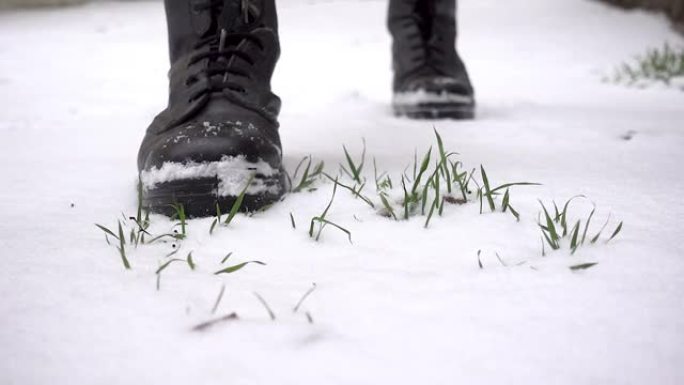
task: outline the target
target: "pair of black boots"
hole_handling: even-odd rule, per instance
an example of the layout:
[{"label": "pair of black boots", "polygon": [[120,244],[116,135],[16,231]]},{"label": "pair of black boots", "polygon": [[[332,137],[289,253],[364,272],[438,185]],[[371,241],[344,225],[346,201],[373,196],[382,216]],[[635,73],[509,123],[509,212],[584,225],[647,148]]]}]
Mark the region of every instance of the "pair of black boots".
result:
[{"label": "pair of black boots", "polygon": [[[275,0],[165,0],[171,64],[169,105],[152,122],[141,145],[138,160],[144,207],[154,212],[171,214],[180,203],[189,217],[206,216],[215,214],[217,205],[224,211],[232,207],[238,196],[243,196],[242,210],[256,210],[279,200],[289,189],[288,177],[282,166],[282,154],[277,121],[282,101],[271,92],[270,81],[280,53]],[[456,28],[455,17],[455,0],[390,0],[388,23],[393,39],[394,90],[393,105],[395,113],[413,118],[443,118],[466,119],[474,117],[473,91],[465,68],[455,49]]]}]

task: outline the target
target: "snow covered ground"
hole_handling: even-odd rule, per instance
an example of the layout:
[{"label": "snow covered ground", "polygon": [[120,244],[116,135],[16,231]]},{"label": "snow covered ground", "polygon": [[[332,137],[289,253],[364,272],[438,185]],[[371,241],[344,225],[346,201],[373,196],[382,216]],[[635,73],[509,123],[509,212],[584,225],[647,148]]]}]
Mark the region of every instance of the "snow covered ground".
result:
[{"label": "snow covered ground", "polygon": [[[480,118],[472,122],[413,122],[390,117],[390,43],[384,27],[385,1],[279,1],[283,53],[273,87],[285,101],[281,121],[286,164],[291,171],[306,154],[325,161],[330,173],[344,160],[342,143],[357,157],[365,137],[369,156],[396,178],[413,159],[414,148],[424,152],[434,142],[433,123],[446,144],[469,168],[484,164],[493,183],[532,181],[544,186],[513,188],[512,203],[522,214],[520,223],[507,213],[479,214],[478,203],[449,207],[424,230],[424,216],[397,222],[385,218],[341,189],[329,217],[352,232],[353,244],[340,232],[328,227],[318,243],[308,237],[308,221],[325,209],[333,184],[321,181],[316,192],[294,194],[267,212],[237,217],[231,225],[208,234],[212,219],[191,220],[178,257],[193,251],[194,271],[184,262],[172,263],[163,273],[157,291],[155,270],[173,248],[168,242],[128,249],[132,270],[124,271],[117,249],[107,244],[94,222],[114,229],[121,214],[136,215],[136,151],[148,122],[165,105],[167,58],[162,3],[100,3],[64,10],[14,11],[0,14],[0,256],[0,384],[684,384],[684,258],[683,233],[684,92],[660,88],[637,90],[600,82],[613,67],[650,47],[684,43],[660,16],[638,12],[628,13],[587,0],[462,0],[460,6],[460,47],[477,89]],[[538,200],[563,202],[575,194],[585,194],[597,207],[594,232],[612,212],[611,231],[620,220],[625,228],[612,243],[583,246],[572,256],[566,247],[541,257]],[[196,324],[234,312],[240,317],[200,332],[191,330]],[[229,275],[212,275],[217,269],[248,260],[263,261]],[[587,199],[572,207],[572,218],[586,218],[591,205]],[[174,224],[163,217],[153,217],[152,232],[167,232]],[[291,309],[315,281],[317,286],[296,314]],[[259,292],[277,316],[274,322],[252,292]],[[598,261],[594,268],[573,273],[568,266]],[[212,309],[223,284],[226,291],[214,315]],[[500,265],[497,252],[510,267]]]}]

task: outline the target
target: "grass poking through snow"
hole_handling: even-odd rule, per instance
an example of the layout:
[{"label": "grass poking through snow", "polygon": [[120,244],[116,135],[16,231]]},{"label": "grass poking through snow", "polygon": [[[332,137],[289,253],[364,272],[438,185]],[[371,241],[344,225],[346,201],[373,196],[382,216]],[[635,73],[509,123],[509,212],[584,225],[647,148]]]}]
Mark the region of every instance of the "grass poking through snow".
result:
[{"label": "grass poking through snow", "polygon": [[672,47],[669,43],[665,43],[662,47],[648,49],[645,54],[637,56],[629,63],[625,62],[615,69],[612,76],[604,78],[605,81],[633,86],[645,87],[651,84],[657,83],[661,83],[667,86],[673,86],[677,82],[680,89],[684,91],[684,47]]},{"label": "grass poking through snow", "polygon": [[[565,202],[561,211],[554,201],[552,214],[540,200],[542,211],[538,225],[542,233],[542,256],[546,255],[545,246],[549,246],[551,250],[559,250],[565,243],[570,248],[571,254],[575,253],[580,246],[587,244],[594,244],[598,242],[601,236],[611,220],[610,214],[602,227],[594,235],[587,238],[590,232],[590,226],[596,210],[595,206],[584,220],[581,218],[571,222],[569,220],[569,210],[571,203],[576,199],[585,197],[582,196],[576,196]],[[607,243],[614,239],[621,231],[623,227],[623,222],[620,222],[615,228],[610,236],[605,242]]]}]

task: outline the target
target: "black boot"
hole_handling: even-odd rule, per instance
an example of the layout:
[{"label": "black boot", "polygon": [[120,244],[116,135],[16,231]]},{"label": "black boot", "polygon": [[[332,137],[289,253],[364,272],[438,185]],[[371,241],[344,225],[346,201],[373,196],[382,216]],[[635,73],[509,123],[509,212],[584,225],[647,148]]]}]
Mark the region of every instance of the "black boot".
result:
[{"label": "black boot", "polygon": [[157,116],[148,129],[139,151],[138,164],[143,192],[143,205],[154,212],[169,214],[174,213],[173,204],[183,204],[187,216],[206,216],[215,214],[217,202],[224,213],[231,207],[242,190],[246,189],[242,210],[255,210],[278,200],[288,189],[287,177],[282,168],[282,154],[277,121],[281,103],[279,98],[270,91],[270,80],[280,52],[274,0],[165,0],[169,37],[171,68],[170,73],[170,94],[168,107]]},{"label": "black boot", "polygon": [[475,102],[474,93],[465,67],[455,48],[456,38],[456,0],[391,0],[389,6],[388,27],[393,38],[393,66],[394,70],[393,97],[393,106],[395,114],[416,118],[439,118],[470,119],[474,117]]}]

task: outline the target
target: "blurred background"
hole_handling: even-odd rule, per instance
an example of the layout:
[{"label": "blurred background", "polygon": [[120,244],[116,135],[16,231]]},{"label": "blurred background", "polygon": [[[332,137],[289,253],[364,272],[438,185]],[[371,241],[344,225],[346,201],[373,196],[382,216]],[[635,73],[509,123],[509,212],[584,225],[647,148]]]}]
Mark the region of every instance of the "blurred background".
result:
[{"label": "blurred background", "polygon": [[[626,8],[634,8],[639,7],[649,9],[658,10],[666,13],[676,24],[680,31],[684,31],[684,0],[597,0],[602,1],[618,6]],[[70,6],[89,2],[104,1],[102,0],[0,0],[0,7],[5,8],[29,7],[60,6]],[[154,1],[152,0],[118,0],[121,1]]]},{"label": "blurred background", "polygon": [[[596,0],[612,4],[616,6],[629,9],[632,8],[641,8],[664,12],[673,22],[675,27],[679,32],[684,33],[684,0]],[[71,6],[90,2],[105,1],[107,0],[0,0],[0,9],[4,8],[37,7]],[[155,1],[153,0],[117,0],[120,1]],[[311,1],[316,3],[316,0]]]}]

